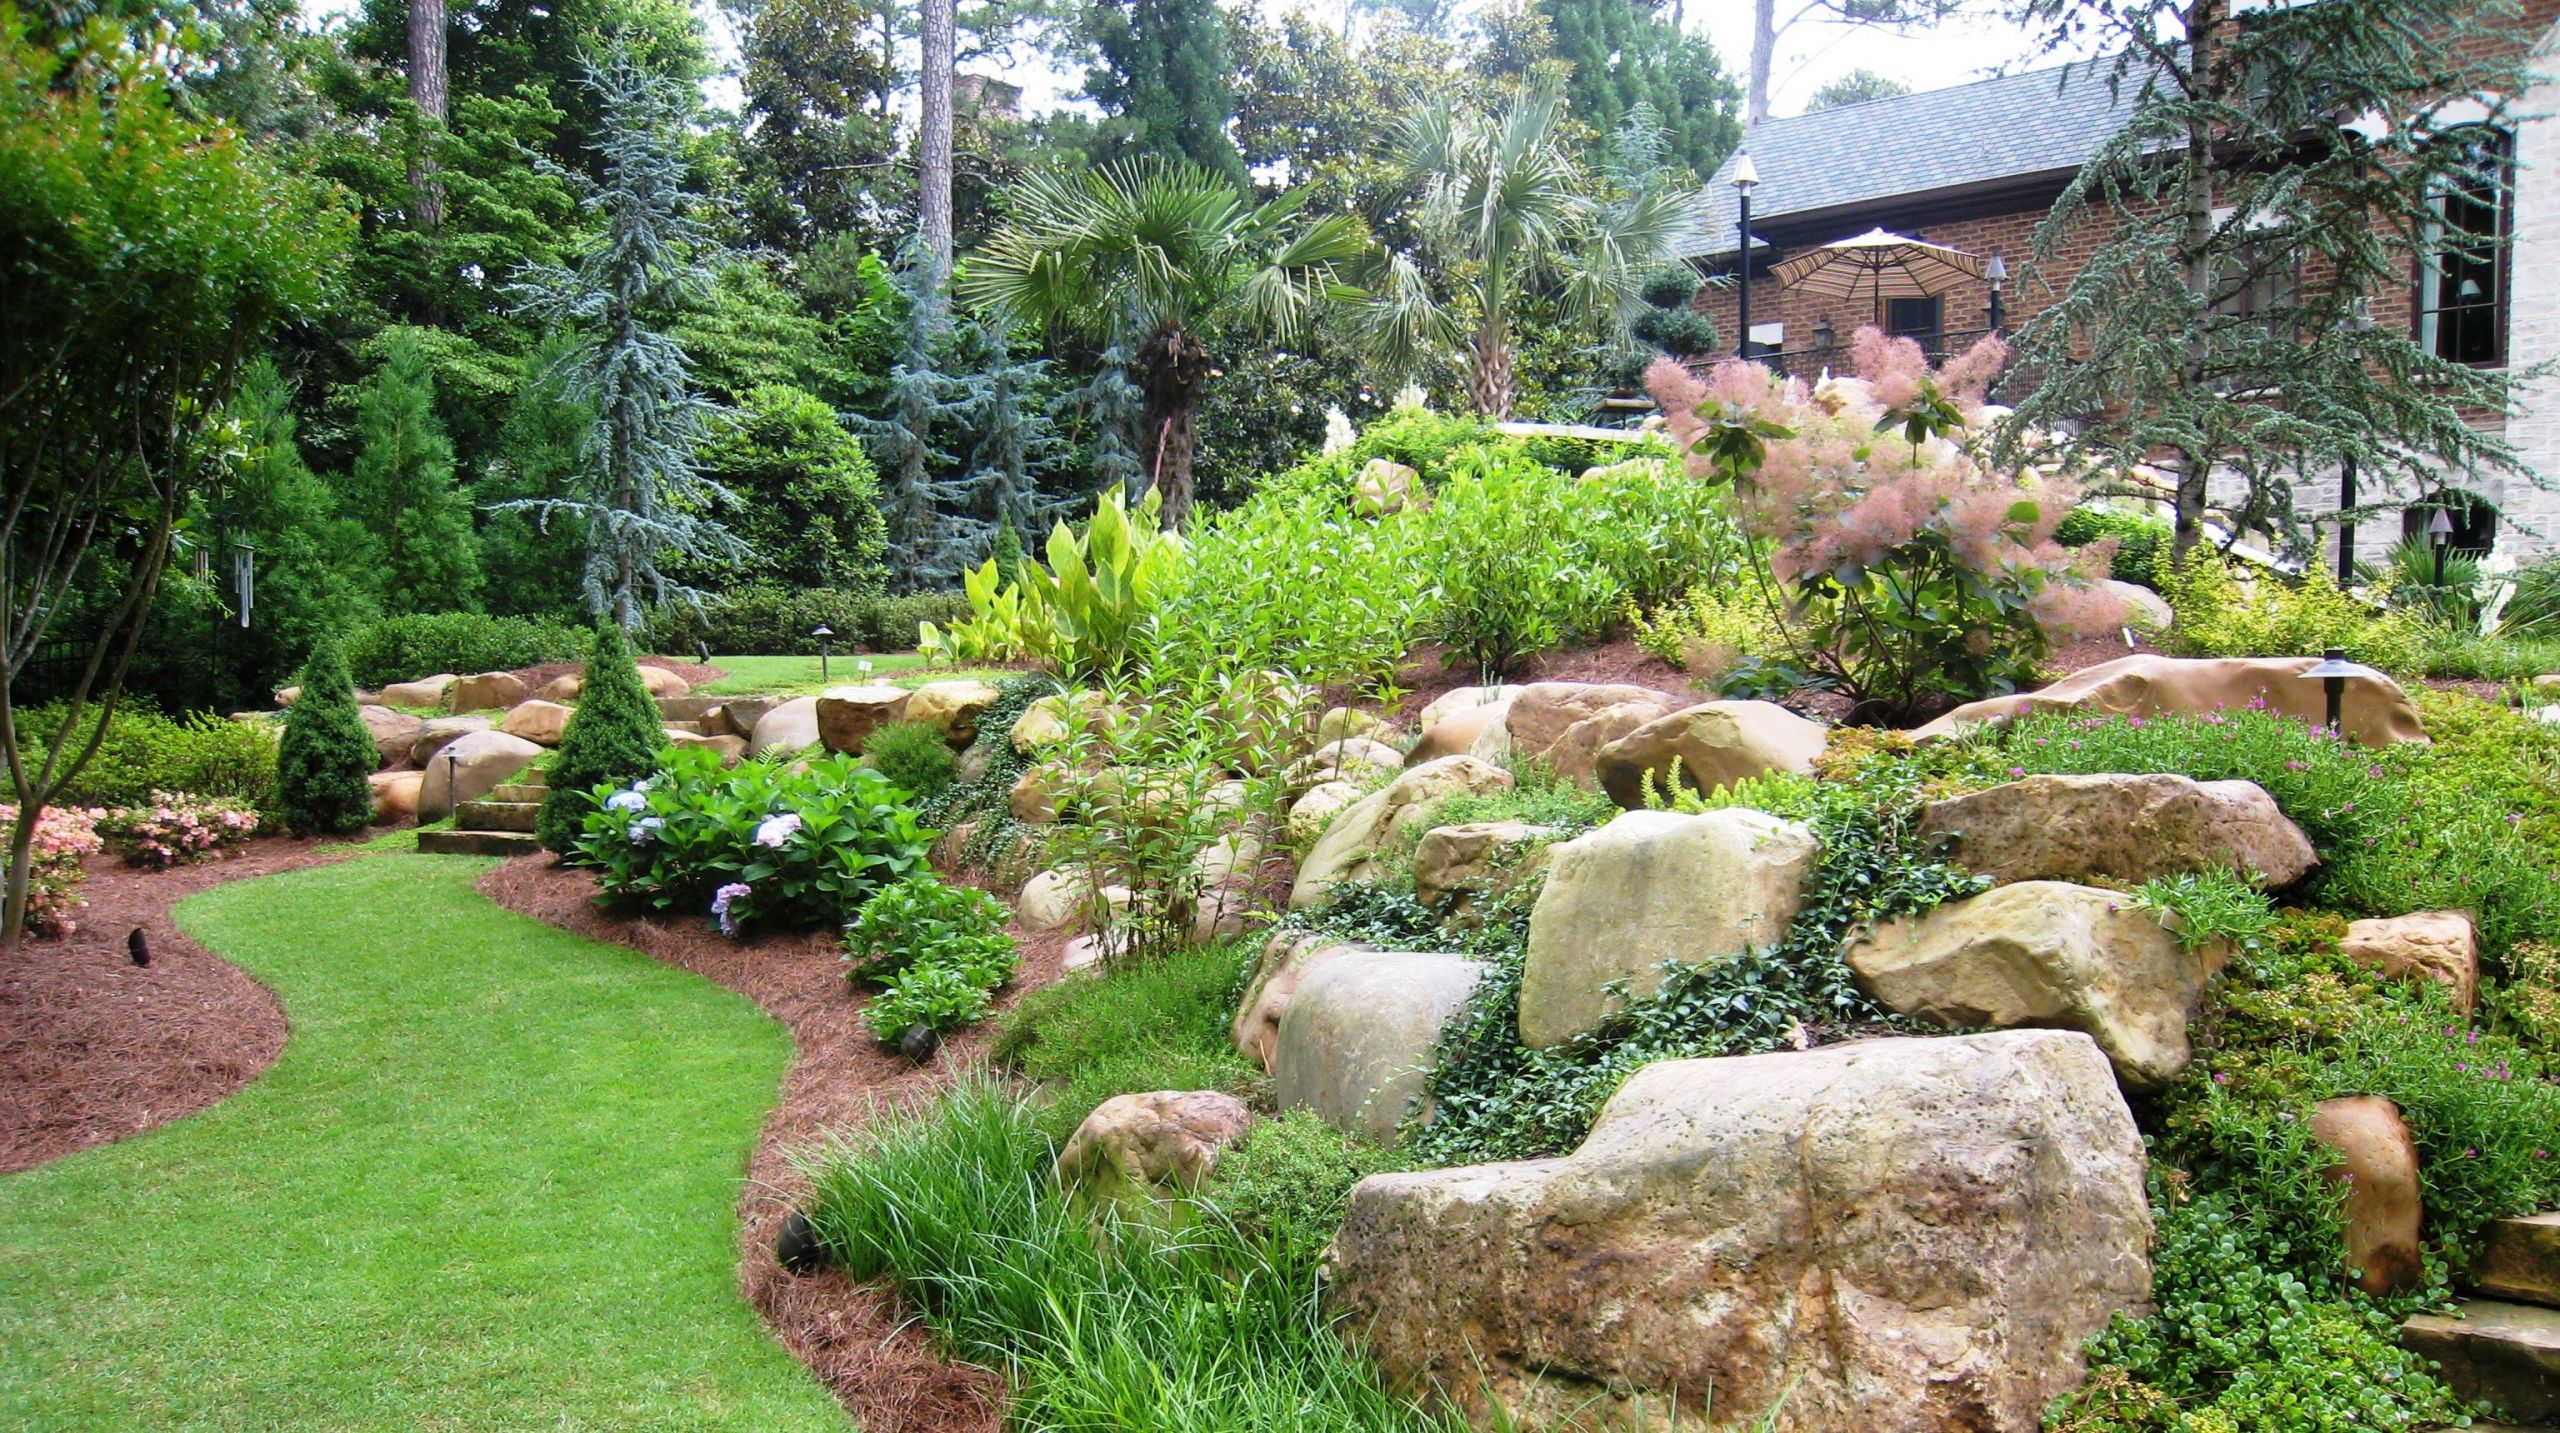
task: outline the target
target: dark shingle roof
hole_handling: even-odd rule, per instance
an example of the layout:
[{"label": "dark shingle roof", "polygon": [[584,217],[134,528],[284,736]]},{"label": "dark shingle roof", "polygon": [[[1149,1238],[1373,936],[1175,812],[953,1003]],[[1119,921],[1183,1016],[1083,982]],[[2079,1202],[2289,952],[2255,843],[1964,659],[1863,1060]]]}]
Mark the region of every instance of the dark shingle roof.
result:
[{"label": "dark shingle roof", "polygon": [[[2139,77],[2127,75],[2121,103],[2110,92],[2113,61],[2083,61],[2015,75],[1764,121],[1747,133],[1744,144],[1761,177],[1753,202],[1755,227],[1781,217],[2030,176],[2076,172],[2131,112]],[[1737,210],[1729,157],[1702,191],[1702,237],[1690,257],[1714,257],[1733,252]]]}]

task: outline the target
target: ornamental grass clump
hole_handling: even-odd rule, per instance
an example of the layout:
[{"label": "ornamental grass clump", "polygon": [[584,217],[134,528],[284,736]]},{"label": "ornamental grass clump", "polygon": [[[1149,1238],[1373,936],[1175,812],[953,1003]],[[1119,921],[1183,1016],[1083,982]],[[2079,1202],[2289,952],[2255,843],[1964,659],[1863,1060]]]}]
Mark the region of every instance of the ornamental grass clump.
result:
[{"label": "ornamental grass clump", "polygon": [[538,816],[537,833],[546,848],[566,856],[575,850],[600,786],[624,787],[651,774],[667,741],[656,704],[643,684],[627,636],[611,623],[599,623],[593,633],[579,702],[564,731],[547,775],[551,786]]},{"label": "ornamental grass clump", "polygon": [[285,715],[276,763],[281,810],[286,825],[297,835],[342,834],[363,828],[372,818],[375,803],[369,778],[379,763],[379,752],[359,713],[346,667],[335,641],[324,641],[307,661],[300,675],[300,693]]},{"label": "ornamental grass clump", "polygon": [[2059,637],[2109,628],[2122,616],[2121,604],[2094,589],[2110,556],[2106,543],[2073,551],[2053,539],[2079,494],[2066,484],[1990,467],[1981,452],[1983,392],[2007,355],[1991,338],[1934,372],[1915,343],[1861,330],[1854,352],[1861,381],[1783,381],[1762,365],[1734,361],[1717,366],[1703,382],[1675,362],[1657,360],[1646,376],[1693,478],[1731,488],[1730,512],[1750,544],[1752,586],[1778,629],[1782,656],[1746,664],[1724,682],[1728,690],[1830,689],[1850,696],[1860,719],[1893,722],[2034,682],[2038,664]]}]

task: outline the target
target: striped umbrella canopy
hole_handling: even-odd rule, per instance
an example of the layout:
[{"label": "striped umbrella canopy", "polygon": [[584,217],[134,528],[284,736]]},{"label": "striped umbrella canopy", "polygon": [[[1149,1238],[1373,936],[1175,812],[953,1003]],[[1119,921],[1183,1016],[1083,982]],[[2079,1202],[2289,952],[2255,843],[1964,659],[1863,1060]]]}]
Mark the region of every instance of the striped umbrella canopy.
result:
[{"label": "striped umbrella canopy", "polygon": [[1868,297],[1879,309],[1885,298],[1923,298],[1939,294],[1966,281],[1983,279],[1985,262],[1977,255],[1908,238],[1880,229],[1814,249],[1776,265],[1772,271],[1784,287],[1840,298]]}]

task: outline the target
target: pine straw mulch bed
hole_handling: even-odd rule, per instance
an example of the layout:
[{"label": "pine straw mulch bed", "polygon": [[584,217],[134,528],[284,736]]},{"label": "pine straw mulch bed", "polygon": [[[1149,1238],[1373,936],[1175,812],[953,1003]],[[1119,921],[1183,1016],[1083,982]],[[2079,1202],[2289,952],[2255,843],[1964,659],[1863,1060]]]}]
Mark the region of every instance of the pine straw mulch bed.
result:
[{"label": "pine straw mulch bed", "polygon": [[[29,1168],[73,1152],[129,1137],[216,1103],[263,1072],[281,1053],[289,1028],[283,1008],[261,983],[179,933],[169,914],[182,898],[221,883],[316,865],[348,853],[343,845],[277,836],[254,838],[223,860],[154,871],[93,857],[72,935],[24,942],[17,956],[0,963],[0,1174]],[[145,935],[152,963],[137,968],[128,955],[129,934],[138,927]]]},{"label": "pine straw mulch bed", "polygon": [[[840,948],[828,933],[737,942],[718,935],[703,918],[628,917],[598,909],[592,875],[558,866],[548,855],[513,858],[484,876],[479,888],[502,906],[580,935],[628,946],[742,993],[787,1027],[794,1040],[795,1056],[751,1158],[740,1197],[742,1289],[789,1350],[823,1380],[867,1433],[995,1433],[1002,1425],[1002,1386],[995,1374],[944,1360],[889,1290],[833,1270],[796,1278],[774,1260],[773,1241],[802,1184],[787,1152],[861,1126],[877,1108],[913,1106],[945,1088],[956,1071],[984,1059],[992,1028],[985,1023],[955,1037],[922,1067],[880,1047],[857,1018],[862,1002],[848,990]],[[1016,929],[1022,973],[998,1002],[999,1009],[1056,978],[1068,933],[1026,934]]]}]

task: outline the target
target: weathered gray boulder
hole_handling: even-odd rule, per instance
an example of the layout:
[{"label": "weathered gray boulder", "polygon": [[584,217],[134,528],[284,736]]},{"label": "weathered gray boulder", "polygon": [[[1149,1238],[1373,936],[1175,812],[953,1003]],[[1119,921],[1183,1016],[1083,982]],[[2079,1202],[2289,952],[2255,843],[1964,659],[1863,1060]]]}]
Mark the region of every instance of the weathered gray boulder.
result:
[{"label": "weathered gray boulder", "polygon": [[1159,1202],[1196,1191],[1215,1166],[1220,1154],[1249,1130],[1253,1115],[1240,1099],[1215,1091],[1159,1091],[1116,1096],[1100,1104],[1087,1116],[1056,1159],[1055,1173],[1061,1188],[1077,1199],[1118,1204],[1126,1212],[1149,1215]]},{"label": "weathered gray boulder", "polygon": [[1679,783],[1703,792],[1775,773],[1807,773],[1828,746],[1828,728],[1765,701],[1714,701],[1688,707],[1653,720],[1599,749],[1593,763],[1600,784],[1621,807],[1640,807],[1643,780],[1649,773],[1657,790],[1668,788],[1676,761]]},{"label": "weathered gray boulder", "polygon": [[1810,828],[1757,810],[1731,808],[1693,815],[1661,811],[1627,811],[1600,829],[1550,848],[1549,869],[1531,916],[1519,1011],[1520,1039],[1533,1047],[1550,1046],[1596,1029],[1619,1007],[1602,988],[1622,979],[1631,998],[1640,999],[1659,989],[1664,960],[1704,964],[1779,943],[1796,914],[1819,843]]},{"label": "weathered gray boulder", "polygon": [[788,755],[817,745],[820,739],[817,721],[815,697],[801,697],[779,703],[761,715],[751,728],[750,749],[757,756]]},{"label": "weathered gray boulder", "polygon": [[422,768],[449,743],[471,733],[494,729],[494,722],[489,717],[474,715],[429,718],[424,721],[412,742],[408,755],[411,762]]},{"label": "weathered gray boulder", "polygon": [[1239,1050],[1258,1062],[1267,1074],[1274,1066],[1281,1020],[1303,976],[1319,965],[1346,955],[1373,953],[1374,948],[1316,932],[1282,929],[1271,936],[1230,1028]]},{"label": "weathered gray boulder", "polygon": [[2034,775],[1927,805],[1917,828],[1935,855],[1998,881],[2105,879],[2135,884],[2159,877],[2217,868],[2253,873],[2262,889],[2287,887],[2314,868],[2318,858],[2309,840],[2260,786],[2245,780],[2199,782],[2179,774]]},{"label": "weathered gray boulder", "polygon": [[1460,754],[1409,769],[1386,787],[1359,800],[1335,817],[1300,866],[1290,897],[1291,909],[1306,909],[1326,901],[1334,883],[1369,878],[1376,873],[1375,858],[1388,839],[1425,825],[1442,800],[1458,792],[1486,793],[1510,789],[1515,781],[1508,771]]},{"label": "weathered gray boulder", "polygon": [[[2277,713],[2317,724],[2326,721],[2324,684],[2299,677],[2317,660],[2309,657],[2186,659],[2143,653],[2088,667],[2034,692],[1991,698],[1959,707],[1913,732],[1921,740],[1951,735],[1967,725],[2003,719],[2030,711],[2074,710],[2148,717],[2165,713],[2203,715],[2219,710],[2238,711],[2259,700]],[[2362,746],[2427,740],[2413,703],[2395,681],[2380,676],[2348,679],[2341,716],[2349,739]]]},{"label": "weathered gray boulder", "polygon": [[1600,752],[1666,714],[1663,705],[1633,702],[1605,708],[1569,726],[1537,759],[1553,775],[1588,789],[1600,785],[1597,771]]},{"label": "weathered gray boulder", "polygon": [[1321,783],[1309,789],[1289,806],[1285,832],[1292,844],[1301,848],[1312,846],[1324,833],[1336,815],[1361,800],[1364,795],[1359,786],[1350,782],[1335,781]]},{"label": "weathered gray boulder", "polygon": [[375,746],[379,768],[396,768],[408,762],[419,734],[425,726],[423,719],[384,705],[366,704],[359,707],[359,716]]},{"label": "weathered gray boulder", "polygon": [[1647,687],[1615,683],[1536,682],[1521,687],[1505,720],[1517,757],[1544,762],[1550,749],[1575,725],[1602,712],[1617,708],[1650,709],[1654,717],[1666,715],[1682,704]]},{"label": "weathered gray boulder", "polygon": [[2052,881],[2029,881],[1941,905],[1925,916],[1892,919],[1848,947],[1844,957],[1870,995],[1900,1013],[1953,1026],[2048,1027],[2085,1031],[2105,1050],[2129,1090],[2158,1090],[2184,1070],[2191,1057],[2188,1029],[2210,977],[2229,957],[2219,942],[2194,952],[2119,892]]},{"label": "weathered gray boulder", "polygon": [[960,679],[925,684],[914,689],[904,711],[904,719],[930,724],[943,731],[950,745],[966,746],[976,738],[978,718],[1002,698],[1001,690],[992,684],[979,680]]},{"label": "weathered gray boulder", "polygon": [[1099,692],[1082,690],[1071,693],[1052,693],[1028,704],[1007,735],[1018,755],[1032,756],[1043,748],[1065,741],[1078,730],[1090,728],[1098,721],[1107,729],[1112,715],[1106,698]]},{"label": "weathered gray boulder", "polygon": [[542,755],[542,746],[500,730],[484,730],[460,736],[443,747],[434,760],[427,763],[417,799],[417,814],[422,822],[433,822],[452,814],[456,803],[480,800]]},{"label": "weathered gray boulder", "polygon": [[2098,1050],[2081,1034],[2025,1031],[1935,1039],[1872,1040],[1796,1053],[1657,1063],[1638,1072],[1609,1102],[1580,1149],[1564,1158],[1373,1176],[1356,1187],[1334,1248],[1329,1307],[1400,1387],[1441,1391],[1483,1422],[1498,1403],[1528,1427],[1639,1426],[1692,1428],[1711,1388],[1716,1426],[1816,1433],[2033,1433],[2048,1403],[2084,1377],[2082,1343],[2117,1313],[2147,1311],[2150,1225],[2140,1136]]},{"label": "weathered gray boulder", "polygon": [[2174,624],[2174,609],[2158,592],[2141,585],[2109,578],[2100,580],[2096,585],[2099,590],[2118,600],[2125,607],[2127,623],[2142,632],[2156,634],[2168,632]]},{"label": "weathered gray boulder", "polygon": [[2478,933],[2470,914],[2461,911],[2439,911],[2353,921],[2339,944],[2341,953],[2359,964],[2389,975],[2434,980],[2451,989],[2455,1008],[2468,1014],[2476,1005],[2480,974]]},{"label": "weathered gray boulder", "polygon": [[759,695],[726,698],[721,702],[720,711],[729,731],[752,740],[757,725],[766,714],[782,704],[784,699],[776,696]]},{"label": "weathered gray boulder", "polygon": [[1547,847],[1530,856],[1514,856],[1518,846],[1558,834],[1554,829],[1513,819],[1436,827],[1425,832],[1416,847],[1413,870],[1416,897],[1423,905],[1436,909],[1456,898],[1490,893],[1502,868],[1517,859],[1510,872],[1515,878],[1529,868],[1544,866]]},{"label": "weathered gray boulder", "polygon": [[1303,970],[1280,1018],[1271,1067],[1279,1109],[1308,1108],[1340,1129],[1388,1143],[1409,1114],[1430,1115],[1423,1090],[1445,1027],[1459,1012],[1488,968],[1482,961],[1446,953],[1376,952],[1357,959],[1330,959]]},{"label": "weathered gray boulder", "polygon": [[829,687],[816,698],[815,712],[819,741],[830,753],[858,754],[871,732],[904,716],[913,695],[905,688],[883,685]]},{"label": "weathered gray boulder", "polygon": [[475,674],[452,680],[448,695],[454,712],[509,709],[533,695],[527,683],[509,672],[498,671]]}]

